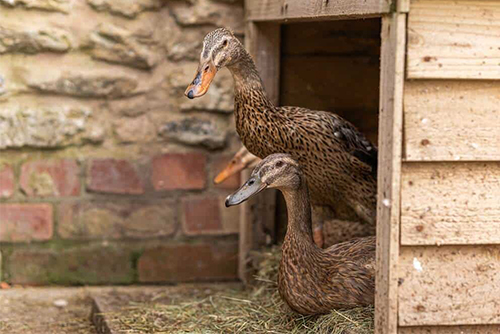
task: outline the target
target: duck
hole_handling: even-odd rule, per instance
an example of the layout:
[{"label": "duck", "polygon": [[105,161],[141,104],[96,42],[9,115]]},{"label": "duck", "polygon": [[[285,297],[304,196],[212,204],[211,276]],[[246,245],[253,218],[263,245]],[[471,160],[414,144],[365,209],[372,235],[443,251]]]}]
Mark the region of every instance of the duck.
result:
[{"label": "duck", "polygon": [[[190,99],[199,98],[207,92],[217,72],[223,68],[230,69],[234,83],[234,110],[236,130],[243,144],[250,153],[261,159],[275,153],[288,153],[303,166],[303,172],[308,177],[311,194],[311,202],[317,207],[324,207],[338,215],[338,206],[348,207],[362,221],[373,226],[376,220],[377,166],[377,147],[350,123],[334,113],[292,106],[275,106],[266,95],[259,73],[252,58],[241,43],[228,28],[219,28],[207,34],[204,39],[198,68],[194,79],[188,86],[184,94]],[[319,219],[315,213],[312,220]]]},{"label": "duck", "polygon": [[281,297],[292,310],[303,315],[325,314],[339,308],[349,308],[374,304],[375,278],[375,252],[376,242],[373,236],[355,239],[337,244],[325,249],[320,248],[314,243],[311,225],[311,210],[306,176],[303,172],[298,161],[288,154],[272,154],[264,159],[255,167],[247,181],[236,191],[226,198],[225,206],[237,205],[268,188],[277,188],[283,195],[286,202],[288,217],[287,231],[282,246],[282,256],[278,271],[278,290]]},{"label": "duck", "polygon": [[[350,221],[335,219],[324,213],[316,213],[321,214],[321,218],[317,219],[313,225],[313,239],[317,246],[323,248],[357,237],[363,237],[375,234],[374,226],[367,227],[366,225],[357,221]],[[252,169],[262,160],[249,152],[244,145],[234,155],[230,161],[216,176],[213,181],[215,185],[222,183],[230,177],[246,169]],[[313,212],[316,207],[312,206]],[[322,222],[318,223],[319,219]]]},{"label": "duck", "polygon": [[243,146],[236,152],[236,153],[222,171],[219,172],[213,180],[214,184],[219,184],[223,182],[231,176],[236,174],[240,172],[245,169],[254,168],[261,160],[261,159],[252,154]]}]

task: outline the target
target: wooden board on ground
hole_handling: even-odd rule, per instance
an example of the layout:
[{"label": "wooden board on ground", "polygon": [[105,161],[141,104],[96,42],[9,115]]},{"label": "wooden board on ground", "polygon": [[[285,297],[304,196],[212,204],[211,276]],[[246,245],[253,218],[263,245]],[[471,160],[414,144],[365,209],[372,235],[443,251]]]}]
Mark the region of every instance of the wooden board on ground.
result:
[{"label": "wooden board on ground", "polygon": [[327,19],[335,19],[363,17],[363,18],[379,16],[389,13],[392,1],[386,0],[337,0],[333,1],[317,0],[247,0],[245,4],[247,20],[256,21],[301,21]]},{"label": "wooden board on ground", "polygon": [[401,247],[399,258],[399,289],[398,312],[399,326],[500,324],[500,300],[497,295],[500,290],[500,246],[448,246],[436,247]]},{"label": "wooden board on ground", "polygon": [[500,105],[500,81],[472,81],[412,80],[405,83],[404,104],[404,157],[406,161],[443,161],[466,160],[472,161],[481,160],[500,160],[500,113],[498,109]]},{"label": "wooden board on ground", "polygon": [[421,78],[478,79],[500,79],[500,50],[498,40],[500,33],[500,1],[438,0],[413,0],[411,4],[411,9],[408,20],[408,47],[407,76],[411,79]]},{"label": "wooden board on ground", "polygon": [[402,168],[401,199],[401,244],[406,245],[434,245],[457,244],[500,244],[500,208],[499,204],[500,192],[500,162],[465,162],[443,163],[404,163]]}]

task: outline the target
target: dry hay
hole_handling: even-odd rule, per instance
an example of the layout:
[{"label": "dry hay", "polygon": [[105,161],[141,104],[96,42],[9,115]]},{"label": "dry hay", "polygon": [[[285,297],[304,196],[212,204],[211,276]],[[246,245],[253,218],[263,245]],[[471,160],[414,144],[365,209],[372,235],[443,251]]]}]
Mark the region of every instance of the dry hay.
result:
[{"label": "dry hay", "polygon": [[121,328],[123,333],[254,333],[320,333],[343,334],[364,334],[373,333],[373,307],[363,307],[345,310],[333,310],[329,315],[315,316],[301,316],[289,310],[277,293],[276,282],[278,264],[281,253],[278,247],[256,255],[259,270],[256,279],[258,283],[251,287],[239,290],[233,289],[200,298],[193,296],[182,297],[168,303],[143,303],[130,306],[117,313],[106,316]]}]

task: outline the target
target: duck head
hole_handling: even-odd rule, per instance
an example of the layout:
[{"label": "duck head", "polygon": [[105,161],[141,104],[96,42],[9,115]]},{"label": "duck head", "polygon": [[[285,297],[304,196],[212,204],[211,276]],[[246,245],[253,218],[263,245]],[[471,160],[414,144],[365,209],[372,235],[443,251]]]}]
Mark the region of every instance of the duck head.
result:
[{"label": "duck head", "polygon": [[215,177],[214,182],[216,184],[222,183],[231,176],[236,174],[241,171],[247,168],[254,168],[261,159],[252,154],[243,146],[242,146],[240,150],[235,154],[231,160],[221,172]]},{"label": "duck head", "polygon": [[224,67],[229,66],[237,62],[241,56],[246,52],[240,41],[234,35],[231,31],[225,28],[219,28],[207,34],[203,41],[203,48],[200,57],[200,62],[194,79],[190,85],[186,89],[185,94],[188,98],[192,99],[203,96],[207,92],[210,85],[218,70]]},{"label": "duck head", "polygon": [[227,197],[225,201],[226,207],[237,205],[243,202],[267,188],[275,188],[281,191],[292,191],[300,188],[304,181],[303,173],[297,161],[287,154],[272,154],[260,162],[254,169],[249,179],[235,192]]}]

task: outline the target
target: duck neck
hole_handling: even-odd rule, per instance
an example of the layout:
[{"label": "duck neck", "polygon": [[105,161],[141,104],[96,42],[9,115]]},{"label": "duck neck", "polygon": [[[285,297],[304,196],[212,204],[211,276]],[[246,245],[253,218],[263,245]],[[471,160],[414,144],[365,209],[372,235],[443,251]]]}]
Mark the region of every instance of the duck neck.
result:
[{"label": "duck neck", "polygon": [[282,191],[286,202],[288,218],[288,223],[287,232],[285,238],[285,242],[293,242],[291,243],[299,242],[303,244],[315,245],[313,239],[311,221],[311,209],[307,187],[308,186],[303,182],[299,189],[289,190]]},{"label": "duck neck", "polygon": [[[234,64],[227,66],[233,76],[235,93],[235,101],[238,102],[240,101],[247,105],[258,105],[262,107],[273,107],[273,105],[266,95],[259,73],[249,53],[243,49],[242,55],[239,61]],[[236,108],[236,112],[241,111]]]}]

